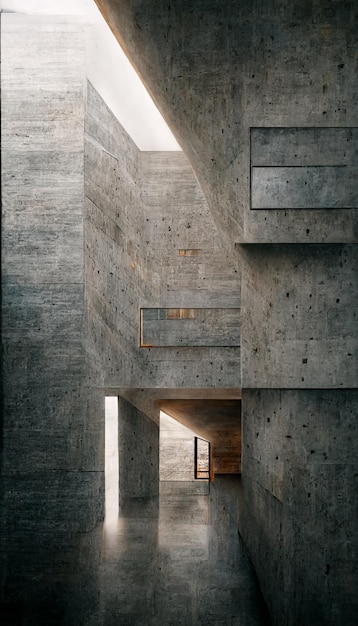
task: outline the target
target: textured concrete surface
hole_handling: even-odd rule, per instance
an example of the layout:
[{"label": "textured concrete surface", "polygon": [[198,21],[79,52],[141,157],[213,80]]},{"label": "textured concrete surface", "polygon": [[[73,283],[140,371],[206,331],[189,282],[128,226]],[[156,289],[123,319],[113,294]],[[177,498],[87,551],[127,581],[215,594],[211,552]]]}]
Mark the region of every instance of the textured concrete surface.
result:
[{"label": "textured concrete surface", "polygon": [[228,479],[222,478],[221,483],[211,487],[210,495],[166,494],[160,496],[159,516],[156,520],[146,518],[144,511],[138,508],[136,518],[119,517],[117,528],[105,535],[102,561],[99,572],[100,600],[98,609],[87,626],[113,626],[118,624],[131,626],[148,625],[168,626],[172,624],[186,626],[200,625],[245,626],[256,626],[268,624],[255,578],[249,560],[237,533],[237,506],[235,494],[238,485],[228,484]]},{"label": "textured concrete surface", "polygon": [[358,328],[357,285],[358,267],[357,246],[340,244],[325,246],[283,246],[277,245],[245,247],[245,267],[242,296],[245,303],[242,311],[243,371],[243,387],[248,388],[252,387],[295,388],[356,387],[358,378]]},{"label": "textured concrete surface", "polygon": [[120,514],[130,516],[138,503],[144,503],[152,507],[153,503],[158,506],[157,499],[159,492],[159,431],[158,426],[124,399],[118,398],[118,447],[119,469],[119,496]]},{"label": "textured concrete surface", "polygon": [[242,498],[240,504],[240,531],[252,557],[274,624],[293,626],[299,624],[325,625],[330,624],[355,624],[358,606],[355,592],[358,578],[355,557],[357,550],[357,487],[358,466],[355,452],[358,438],[356,415],[358,398],[357,390],[244,390],[243,395],[243,455]]},{"label": "textured concrete surface", "polygon": [[[357,166],[356,150],[349,140],[342,155],[342,138],[353,136],[357,127],[356,74],[357,39],[355,3],[260,0],[256,2],[186,2],[172,3],[97,0],[107,18],[172,127],[196,172],[218,227],[228,241],[250,244],[265,243],[344,244],[329,246],[252,246],[237,250],[242,273],[242,376],[245,461],[243,467],[242,528],[276,624],[354,624],[356,611],[350,590],[357,587],[357,568],[351,538],[356,532],[353,498],[355,472],[350,443],[344,436],[331,465],[324,460],[325,446],[310,446],[302,433],[288,433],[284,419],[261,446],[260,427],[254,430],[262,410],[260,395],[267,401],[270,421],[280,413],[271,404],[269,387],[281,400],[292,387],[299,389],[285,405],[286,420],[300,420],[309,405],[311,423],[321,443],[338,435],[330,414],[354,410],[357,381],[356,355],[357,271],[355,246],[345,244],[357,243],[357,215],[356,207],[357,184],[349,169]],[[259,158],[249,151],[255,129],[268,141]],[[282,466],[282,438],[298,446]],[[329,407],[322,406],[323,397],[317,388],[343,388],[347,391],[328,391]],[[291,150],[303,169],[282,178],[293,165]],[[257,211],[250,208],[250,181],[255,188]],[[247,455],[252,437],[255,442],[253,456]],[[286,144],[280,147],[278,137],[285,137]],[[315,451],[319,450],[318,464],[314,464]],[[267,460],[277,446],[281,451]],[[350,421],[343,430],[350,432]]]},{"label": "textured concrete surface", "polygon": [[311,209],[358,208],[357,162],[358,158],[358,134],[356,128],[297,128],[293,129],[271,128],[251,129],[250,142],[250,158],[251,162],[250,183],[251,192],[250,203],[251,209]]},{"label": "textured concrete surface", "polygon": [[[143,619],[144,606],[152,617],[201,623],[241,623],[237,598],[237,528],[245,538],[275,625],[353,626],[356,622],[356,466],[354,452],[357,375],[356,278],[357,208],[345,208],[344,191],[355,204],[356,180],[339,187],[338,166],[357,167],[353,136],[358,125],[356,103],[356,7],[354,2],[262,0],[253,3],[180,0],[176,3],[101,0],[102,6],[112,7],[109,17],[187,152],[194,172],[183,154],[140,154],[84,77],[84,29],[78,22],[2,15],[3,162],[3,281],[5,379],[3,548],[2,610],[8,623],[24,625],[84,623],[98,599],[97,573],[103,504],[103,389],[119,389],[133,407],[123,400],[122,488],[125,535],[118,535],[121,561],[102,571],[105,591],[95,616],[103,621]],[[207,525],[205,504],[194,509],[200,495],[177,484],[163,484],[162,532],[158,533],[158,406],[153,410],[154,399],[207,399],[238,392],[242,379],[243,451],[242,492],[234,482],[215,482],[211,496],[217,505]],[[238,347],[140,349],[139,344],[139,312],[141,308],[241,308],[243,360]],[[268,169],[263,198],[306,208],[250,208],[250,171],[267,167],[287,173],[295,148],[302,168],[332,168],[331,176],[275,186],[274,172]],[[141,540],[148,546],[148,558],[137,575]],[[149,562],[166,572],[155,580]],[[173,491],[177,486],[187,498],[183,505]],[[256,623],[255,601],[252,615],[241,622]],[[312,196],[316,208],[328,202],[334,207],[309,209]],[[133,588],[142,604],[133,603]],[[187,580],[194,580],[195,599]]]},{"label": "textured concrete surface", "polygon": [[[136,147],[90,84],[88,84],[85,153],[85,185],[86,315],[89,341],[88,349],[97,368],[97,377],[107,388],[154,387],[186,387],[237,386],[240,359],[239,332],[240,280],[237,255],[233,251],[221,252],[222,245],[201,190],[184,155],[180,153],[140,153]],[[195,307],[213,310],[227,307],[236,341],[226,347],[189,347],[197,331],[192,331],[183,343],[187,348],[139,349],[140,308],[167,307]],[[216,319],[205,323],[207,345],[218,345]],[[195,256],[181,256],[178,251],[196,248],[201,253]]]},{"label": "textured concrete surface", "polygon": [[2,421],[1,594],[0,620],[4,623],[44,624],[65,622],[78,603],[91,606],[95,598],[90,562],[97,563],[101,538],[97,531],[103,515],[102,401],[97,391],[88,389],[89,364],[86,360],[83,320],[84,311],[83,204],[83,154],[85,30],[82,23],[64,18],[52,19],[1,13],[2,151],[2,337],[3,378]]},{"label": "textured concrete surface", "polygon": [[185,309],[146,309],[141,309],[141,347],[212,347],[229,347],[234,348],[240,346],[240,309],[231,308],[227,309],[218,308],[214,309],[207,308],[199,309],[195,308]]},{"label": "textured concrete surface", "polygon": [[293,209],[283,215],[277,210],[263,211],[258,215],[250,210],[250,127],[357,127],[356,76],[356,3],[352,0],[346,2],[287,0],[260,0],[254,3],[232,0],[220,4],[215,0],[183,0],[173,3],[152,2],[148,4],[145,0],[95,0],[124,47],[191,162],[205,193],[217,225],[227,239],[237,242],[357,242],[357,213],[355,209],[321,211],[305,209],[298,217]]},{"label": "textured concrete surface", "polygon": [[140,152],[139,156],[142,184],[141,195],[145,211],[146,252],[152,268],[157,271],[159,305],[166,307],[177,307],[179,298],[181,307],[192,308],[240,308],[240,265],[232,247],[225,246],[222,238],[219,234],[207,202],[193,170],[184,153]]}]

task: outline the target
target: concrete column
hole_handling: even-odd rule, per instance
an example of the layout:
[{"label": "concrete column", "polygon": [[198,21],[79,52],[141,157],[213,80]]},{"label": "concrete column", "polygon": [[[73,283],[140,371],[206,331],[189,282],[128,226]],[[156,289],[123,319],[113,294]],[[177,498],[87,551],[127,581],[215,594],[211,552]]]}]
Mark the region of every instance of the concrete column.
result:
[{"label": "concrete column", "polygon": [[119,487],[120,515],[127,517],[135,517],[137,511],[141,511],[141,517],[145,516],[152,517],[158,515],[159,477],[159,428],[156,424],[123,398],[119,398],[118,423],[119,473]]},{"label": "concrete column", "polygon": [[357,465],[355,451],[358,441],[358,431],[355,417],[357,404],[357,331],[355,303],[357,299],[357,246],[339,245],[274,245],[249,247],[244,256],[243,295],[243,379],[242,404],[243,408],[242,495],[239,520],[240,531],[252,557],[274,624],[293,626],[300,624],[355,624],[358,600],[350,590],[357,587],[357,571],[353,561],[357,549],[356,524]]},{"label": "concrete column", "polygon": [[[85,85],[84,70],[86,39],[83,24],[75,19],[1,14],[2,73],[2,271],[3,389],[4,393],[3,432],[1,561],[2,597],[6,619],[13,624],[25,617],[28,624],[71,623],[85,618],[84,606],[90,610],[96,598],[93,570],[99,556],[103,510],[103,421],[104,399],[89,387],[89,364],[86,357],[84,321],[84,266],[83,201]],[[76,615],[76,607],[82,604],[81,612]]]}]

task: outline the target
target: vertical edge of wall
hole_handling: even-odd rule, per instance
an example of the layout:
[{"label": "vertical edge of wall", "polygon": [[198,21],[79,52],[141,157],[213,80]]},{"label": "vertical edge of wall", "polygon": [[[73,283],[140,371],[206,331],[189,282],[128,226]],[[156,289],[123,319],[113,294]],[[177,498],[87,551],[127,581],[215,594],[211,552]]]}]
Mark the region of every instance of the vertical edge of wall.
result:
[{"label": "vertical edge of wall", "polygon": [[356,501],[358,468],[355,453],[358,442],[356,410],[358,400],[357,379],[357,330],[356,317],[358,248],[352,244],[308,245],[249,245],[243,255],[243,318],[242,322],[243,366],[242,414],[243,426],[243,449],[239,528],[253,562],[274,624],[278,626],[293,626],[297,624],[355,624],[358,609],[357,598],[350,591],[358,586],[358,578],[353,556],[358,549],[356,527]]},{"label": "vertical edge of wall", "polygon": [[338,623],[354,625],[357,613],[357,597],[350,592],[357,587],[357,569],[353,557],[357,550],[356,518],[357,466],[355,455],[358,436],[355,416],[358,399],[358,390],[261,390],[243,391],[245,444],[239,522],[240,532],[249,551],[274,623],[293,625],[298,623],[331,624]]},{"label": "vertical edge of wall", "polygon": [[[2,601],[10,611],[15,605],[20,615],[33,616],[40,623],[69,623],[80,604],[90,609],[96,600],[95,566],[99,559],[103,513],[103,467],[102,448],[104,401],[92,386],[88,373],[84,340],[83,164],[84,158],[84,69],[86,29],[78,18],[34,16],[11,13],[2,15],[2,270],[2,318],[4,373],[4,424],[3,471],[4,490],[2,528]],[[86,619],[83,611],[77,618]]]}]

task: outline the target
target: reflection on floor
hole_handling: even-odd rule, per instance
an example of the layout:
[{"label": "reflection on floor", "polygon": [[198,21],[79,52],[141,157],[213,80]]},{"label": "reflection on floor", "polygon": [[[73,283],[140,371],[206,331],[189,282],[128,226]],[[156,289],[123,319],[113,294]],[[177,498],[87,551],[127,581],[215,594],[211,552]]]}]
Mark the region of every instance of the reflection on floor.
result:
[{"label": "reflection on floor", "polygon": [[93,615],[88,626],[205,626],[257,626],[267,624],[260,596],[250,563],[240,542],[237,530],[236,479],[221,476],[210,486],[206,483],[161,483],[161,492],[157,509],[145,502],[133,504],[125,517],[120,517],[114,526],[105,529],[102,564],[100,574],[100,603],[97,613]]}]

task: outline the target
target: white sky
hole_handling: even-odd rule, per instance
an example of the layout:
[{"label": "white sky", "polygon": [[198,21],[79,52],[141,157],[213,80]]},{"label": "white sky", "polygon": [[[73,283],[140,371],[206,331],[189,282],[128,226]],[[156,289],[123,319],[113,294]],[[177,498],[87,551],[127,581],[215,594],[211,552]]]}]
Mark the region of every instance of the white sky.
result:
[{"label": "white sky", "polygon": [[136,144],[140,150],[180,150],[179,146],[136,73],[110,30],[93,0],[0,0],[0,10],[5,10],[33,14],[72,15],[85,15],[87,20],[92,24],[93,32],[87,70],[87,76],[96,89]]}]

